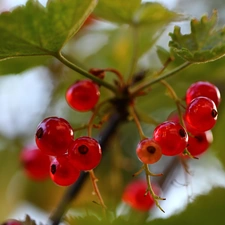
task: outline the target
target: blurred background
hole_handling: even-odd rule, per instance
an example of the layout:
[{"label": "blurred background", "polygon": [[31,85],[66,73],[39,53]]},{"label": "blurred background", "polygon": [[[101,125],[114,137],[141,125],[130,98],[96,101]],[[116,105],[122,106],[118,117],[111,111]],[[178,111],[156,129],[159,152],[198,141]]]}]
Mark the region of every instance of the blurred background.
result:
[{"label": "blurred background", "polygon": [[[48,116],[56,116],[65,118],[75,127],[85,124],[91,114],[75,112],[67,104],[65,100],[65,92],[70,85],[81,76],[67,68],[51,57],[27,57],[0,61],[0,221],[10,218],[23,219],[27,213],[33,218],[44,223],[61,198],[67,188],[57,186],[49,179],[42,182],[37,182],[29,179],[24,172],[20,162],[20,152],[24,147],[35,145],[34,136],[38,123]],[[221,92],[222,97],[217,124],[213,130],[214,141],[209,150],[198,160],[190,160],[189,164],[190,174],[186,173],[180,164],[172,159],[164,158],[151,168],[153,172],[159,173],[163,172],[168,175],[161,180],[163,195],[167,200],[160,203],[166,212],[165,214],[155,208],[147,214],[136,212],[137,218],[147,219],[152,224],[204,224],[221,223],[225,222],[223,211],[225,204],[225,173],[224,168],[225,162],[224,139],[225,117],[225,105],[223,101],[225,94],[225,57],[216,61],[205,64],[194,65],[169,79],[167,79],[182,99],[189,85],[199,80],[207,80],[217,85]],[[85,69],[110,67],[116,69],[126,76],[131,59],[132,47],[129,38],[130,34],[127,26],[121,26],[97,20],[93,21],[81,29],[77,34],[64,48],[64,53],[74,62]],[[112,137],[109,144],[103,161],[96,170],[96,175],[100,178],[99,187],[108,206],[116,210],[117,214],[128,218],[133,211],[120,202],[124,188],[141,165],[136,156],[135,149],[139,139],[136,127],[132,122],[122,125]],[[218,25],[222,27],[225,23],[225,5],[223,0],[172,0],[159,1],[170,9],[183,13],[189,18],[199,18],[205,14],[211,15],[213,9],[218,9],[219,18]],[[139,98],[136,104],[139,110],[150,115],[159,121],[164,121],[175,108],[174,102],[165,95],[165,88],[155,84],[149,95]],[[189,33],[191,24],[187,21],[169,24],[154,45],[146,43],[138,64],[138,70],[149,69],[153,71],[159,70],[162,65],[156,53],[156,46],[160,45],[169,50],[168,43],[170,39],[168,33],[173,31],[174,24],[181,26],[182,33]],[[92,188],[90,182],[86,182],[78,197],[74,200],[70,211],[70,215],[81,215],[85,208],[94,208],[92,201],[96,199],[92,194]],[[23,4],[27,1],[0,0],[0,11],[6,11],[17,5]],[[147,124],[142,125],[147,135],[151,136],[154,126]],[[102,87],[101,92],[102,100],[111,94]],[[181,63],[182,59],[177,59],[171,68]],[[84,130],[75,134],[76,136],[85,135]],[[41,4],[46,5],[46,0],[40,0]],[[112,83],[113,78],[109,76],[107,80]],[[151,31],[144,36],[152,35]],[[173,161],[176,165],[171,167]]]}]

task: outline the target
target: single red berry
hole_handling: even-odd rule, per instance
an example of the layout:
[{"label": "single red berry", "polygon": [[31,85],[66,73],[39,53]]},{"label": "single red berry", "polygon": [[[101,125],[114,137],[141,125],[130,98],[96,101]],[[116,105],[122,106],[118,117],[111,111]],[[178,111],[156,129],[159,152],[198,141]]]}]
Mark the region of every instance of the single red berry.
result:
[{"label": "single red berry", "polygon": [[100,96],[99,87],[99,86],[90,80],[82,80],[73,84],[73,85],[69,87],[66,93],[66,99],[71,108],[75,109],[75,110],[83,112],[88,111],[94,108],[98,101]]},{"label": "single red berry", "polygon": [[[147,185],[147,184],[146,180],[140,179],[139,180],[135,180],[128,184],[124,190],[122,197],[123,202],[124,202],[133,208],[137,210],[143,211],[147,211],[151,209],[155,204],[155,203],[152,197],[149,193],[149,191],[146,195]],[[153,183],[152,186],[153,190],[157,196],[158,195],[161,193],[160,189],[157,185]]]},{"label": "single red berry", "polygon": [[200,132],[204,132],[208,130],[212,129],[216,122],[218,113],[217,114],[217,109],[215,103],[210,99],[206,97],[198,97],[194,99],[193,99],[189,105],[187,106],[185,114],[185,121],[190,128]]},{"label": "single red berry", "polygon": [[43,180],[49,177],[49,173],[50,161],[49,156],[43,153],[43,152],[36,148],[24,148],[21,153],[20,158],[21,163],[22,163],[24,170],[28,177],[35,180]]},{"label": "single red berry", "polygon": [[162,155],[162,151],[160,145],[154,140],[150,138],[146,138],[138,143],[138,145],[136,149],[136,153],[140,161],[146,164],[153,164],[160,160],[160,159]]},{"label": "single red berry", "polygon": [[213,136],[211,131],[209,129],[208,131],[200,133],[196,133],[192,135],[189,135],[188,145],[187,149],[193,157],[194,156],[198,156],[206,151],[209,147],[213,140]]},{"label": "single red berry", "polygon": [[100,162],[100,161],[102,157],[102,153],[101,148],[98,142],[93,138],[92,138],[84,136],[74,140],[69,149],[68,148],[69,154],[69,159],[71,162],[77,169],[86,171],[94,169]]},{"label": "single red berry", "polygon": [[66,156],[61,156],[63,157],[58,157],[53,159],[50,166],[50,175],[52,180],[57,184],[61,186],[68,186],[76,182],[79,177],[80,173],[80,171],[71,164]]},{"label": "single red berry", "polygon": [[210,99],[214,102],[216,106],[218,106],[221,100],[220,92],[218,88],[216,86],[209,82],[205,81],[199,81],[197,82],[192,84],[188,89],[186,93],[186,101],[187,105],[189,105],[191,101],[197,97],[206,97]]},{"label": "single red berry", "polygon": [[69,146],[73,140],[73,130],[69,123],[64,119],[62,118],[54,117],[50,117],[45,119],[38,125],[36,133],[36,143],[39,149],[44,153],[48,155],[54,156],[58,156],[63,155],[66,153]]},{"label": "single red berry", "polygon": [[6,221],[1,224],[2,225],[23,225],[23,223],[17,220],[13,219],[10,219]]},{"label": "single red berry", "polygon": [[163,155],[172,156],[180,154],[186,148],[188,140],[188,135],[186,131],[179,123],[171,121],[165,121],[156,127],[153,134],[153,139],[161,146],[162,152]]}]

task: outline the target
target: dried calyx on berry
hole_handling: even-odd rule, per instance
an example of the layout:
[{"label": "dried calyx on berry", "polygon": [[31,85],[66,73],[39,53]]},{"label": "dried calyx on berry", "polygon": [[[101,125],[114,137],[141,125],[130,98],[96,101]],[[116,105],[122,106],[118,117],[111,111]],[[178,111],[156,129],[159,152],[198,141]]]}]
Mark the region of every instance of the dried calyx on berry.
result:
[{"label": "dried calyx on berry", "polygon": [[188,106],[187,106],[184,119],[187,124],[194,130],[198,131],[199,132],[204,132],[213,128],[216,122],[218,113],[217,114],[217,109],[215,103],[210,99],[206,97],[196,97],[196,98],[192,100]]},{"label": "dried calyx on berry", "polygon": [[93,138],[87,136],[83,136],[74,140],[73,142],[70,146],[68,150],[68,157],[70,161],[77,169],[86,171],[94,169],[100,162],[102,157],[102,152],[101,147],[98,142],[98,141]]},{"label": "dried calyx on berry", "polygon": [[36,133],[36,143],[39,149],[44,153],[51,156],[60,156],[66,154],[69,146],[73,140],[74,136],[73,135],[73,130],[69,123],[64,119],[63,118],[53,117],[49,117],[45,119],[38,125]]},{"label": "dried calyx on berry", "polygon": [[66,156],[62,156],[53,159],[50,166],[50,175],[52,180],[58,185],[63,186],[67,186],[71,185],[76,182],[79,177],[80,173],[80,170],[79,170],[70,163],[68,157]]},{"label": "dried calyx on berry", "polygon": [[171,121],[166,121],[160,124],[154,129],[153,138],[161,147],[163,156],[164,155],[170,156],[174,156],[179,154],[184,151],[184,150],[187,146],[188,140],[188,135],[186,131],[179,123]]},{"label": "dried calyx on berry", "polygon": [[136,149],[136,153],[140,161],[146,164],[153,164],[160,160],[160,159],[162,155],[162,151],[160,146],[154,139],[150,138],[146,138],[139,142]]}]

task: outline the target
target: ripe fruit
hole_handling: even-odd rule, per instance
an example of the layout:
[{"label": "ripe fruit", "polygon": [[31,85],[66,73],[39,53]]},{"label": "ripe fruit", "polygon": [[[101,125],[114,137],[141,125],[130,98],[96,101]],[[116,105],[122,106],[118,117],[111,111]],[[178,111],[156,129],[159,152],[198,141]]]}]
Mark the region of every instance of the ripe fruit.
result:
[{"label": "ripe fruit", "polygon": [[41,180],[45,179],[49,177],[49,173],[50,161],[49,156],[43,153],[43,152],[36,148],[26,148],[22,150],[20,157],[20,159],[26,174],[32,179],[37,180]]},{"label": "ripe fruit", "polygon": [[[147,211],[151,209],[154,205],[155,204],[153,199],[151,195],[148,193],[146,196],[147,184],[146,180],[141,179],[139,180],[135,180],[128,184],[125,189],[122,196],[122,200],[133,208],[137,210],[143,211]],[[158,186],[156,184],[152,184],[153,191],[154,191],[156,195],[159,195],[160,194],[160,190]]]},{"label": "ripe fruit", "polygon": [[48,155],[54,156],[58,156],[63,155],[66,153],[69,146],[73,140],[73,132],[72,128],[68,122],[65,119],[56,117],[50,117],[45,119],[38,125],[36,133],[36,143],[39,149],[44,153]]},{"label": "ripe fruit", "polygon": [[170,121],[166,121],[156,127],[153,134],[153,139],[160,145],[162,150],[162,154],[169,156],[172,156],[180,154],[186,148],[188,140],[188,135],[184,128],[178,123],[176,122]]},{"label": "ripe fruit", "polygon": [[216,122],[218,113],[217,114],[217,109],[215,103],[210,99],[206,97],[198,97],[194,99],[193,99],[189,105],[187,106],[185,114],[185,121],[188,125],[191,128],[197,131],[202,132],[212,129]]},{"label": "ripe fruit", "polygon": [[52,161],[50,167],[50,175],[52,180],[57,184],[61,186],[68,186],[76,182],[79,177],[80,173],[81,172],[70,163],[69,162],[67,157],[66,156],[62,156],[64,157],[54,158]]},{"label": "ripe fruit", "polygon": [[69,87],[66,93],[66,99],[69,105],[74,109],[81,112],[88,111],[94,108],[94,107],[97,103],[100,96],[99,87],[99,86],[90,80],[82,80],[75,83]]},{"label": "ripe fruit", "polygon": [[71,162],[77,169],[86,171],[94,169],[100,162],[102,155],[101,147],[100,146],[98,142],[94,139],[89,137],[84,136],[79,138],[75,139],[68,150],[69,154],[69,159]]},{"label": "ripe fruit", "polygon": [[198,81],[200,82],[193,83],[188,89],[186,93],[186,101],[187,105],[189,105],[191,101],[197,97],[207,97],[212,100],[215,104],[217,106],[219,105],[221,98],[219,89],[216,86],[209,82],[205,81]]},{"label": "ripe fruit", "polygon": [[161,148],[158,143],[154,140],[150,138],[147,138],[139,142],[138,147],[137,145],[136,152],[138,157],[140,161],[146,164],[152,164],[160,160],[161,156],[162,156],[162,152]]},{"label": "ripe fruit", "polygon": [[203,153],[207,150],[209,146],[212,142],[213,140],[213,136],[211,131],[210,130],[202,133],[197,133],[193,135],[190,135],[189,137],[187,150],[189,151],[192,156],[197,156]]}]

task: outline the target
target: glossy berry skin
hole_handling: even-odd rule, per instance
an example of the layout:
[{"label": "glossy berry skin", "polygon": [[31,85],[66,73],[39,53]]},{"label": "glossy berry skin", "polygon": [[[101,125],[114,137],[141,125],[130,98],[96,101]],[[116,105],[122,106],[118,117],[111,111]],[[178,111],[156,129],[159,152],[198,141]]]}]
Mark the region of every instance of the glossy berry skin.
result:
[{"label": "glossy berry skin", "polygon": [[93,138],[92,138],[84,136],[74,140],[69,149],[69,156],[68,156],[70,161],[74,166],[75,167],[80,170],[86,171],[94,169],[100,162],[102,157],[102,153],[101,148],[98,142]]},{"label": "glossy berry skin", "polygon": [[150,138],[146,138],[139,142],[136,149],[136,153],[140,161],[146,164],[153,164],[160,160],[160,159],[162,155],[162,151],[160,145],[154,140]]},{"label": "glossy berry skin", "polygon": [[186,93],[186,101],[187,105],[189,105],[191,101],[197,97],[207,97],[212,100],[215,104],[217,106],[218,106],[221,100],[220,92],[218,88],[216,86],[209,82],[205,81],[198,81],[200,82],[193,83],[188,89]]},{"label": "glossy berry skin", "polygon": [[13,219],[10,219],[6,221],[1,224],[2,225],[23,225],[23,223],[17,220]]},{"label": "glossy berry skin", "polygon": [[66,100],[70,107],[78,111],[83,112],[88,111],[94,108],[98,101],[100,96],[99,87],[99,86],[90,80],[82,80],[75,83],[69,87],[66,93]]},{"label": "glossy berry skin", "polygon": [[194,99],[193,99],[189,105],[187,106],[185,114],[185,121],[190,128],[191,129],[201,132],[204,132],[208,130],[212,129],[216,122],[217,118],[217,109],[215,103],[210,99],[206,97],[198,97]]},{"label": "glossy berry skin", "polygon": [[[124,202],[134,209],[141,211],[149,211],[155,204],[155,203],[152,197],[149,193],[146,195],[145,195],[147,188],[147,184],[146,180],[140,179],[139,180],[135,180],[128,184],[124,190],[122,197],[123,202]],[[160,189],[157,185],[153,183],[152,186],[153,190],[157,196],[158,195],[160,194]]]},{"label": "glossy berry skin", "polygon": [[36,133],[36,143],[39,149],[44,153],[48,155],[55,156],[60,156],[65,154],[66,153],[69,146],[73,140],[73,130],[69,123],[64,119],[62,118],[54,117],[50,117],[45,119],[38,125]]},{"label": "glossy berry skin", "polygon": [[193,157],[194,156],[198,156],[205,152],[209,147],[213,140],[213,136],[211,131],[210,130],[205,132],[200,133],[192,134],[194,135],[189,135],[188,145],[187,149]]},{"label": "glossy berry skin", "polygon": [[50,161],[49,156],[43,153],[43,152],[36,148],[26,148],[24,149],[23,149],[20,155],[20,160],[25,172],[29,178],[39,181],[43,180],[49,177],[49,173]]},{"label": "glossy berry skin", "polygon": [[68,186],[76,182],[79,177],[80,173],[80,171],[71,164],[66,156],[64,156],[62,157],[54,158],[51,163],[50,168],[50,174],[51,178],[57,185],[64,186]]},{"label": "glossy berry skin", "polygon": [[162,155],[173,156],[180,154],[186,148],[188,140],[188,135],[184,128],[178,123],[177,122],[169,121],[165,121],[156,127],[154,131],[153,136],[154,140],[161,146],[162,151]]}]

